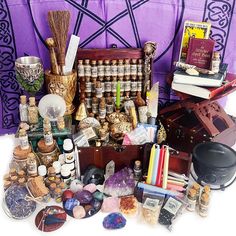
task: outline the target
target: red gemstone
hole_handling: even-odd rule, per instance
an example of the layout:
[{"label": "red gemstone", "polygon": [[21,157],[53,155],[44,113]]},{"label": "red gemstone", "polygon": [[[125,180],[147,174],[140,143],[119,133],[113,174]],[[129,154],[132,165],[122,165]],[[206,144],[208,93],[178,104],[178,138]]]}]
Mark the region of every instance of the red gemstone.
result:
[{"label": "red gemstone", "polygon": [[72,198],[74,194],[71,190],[66,190],[63,192],[62,199],[63,202],[67,200],[68,199]]}]

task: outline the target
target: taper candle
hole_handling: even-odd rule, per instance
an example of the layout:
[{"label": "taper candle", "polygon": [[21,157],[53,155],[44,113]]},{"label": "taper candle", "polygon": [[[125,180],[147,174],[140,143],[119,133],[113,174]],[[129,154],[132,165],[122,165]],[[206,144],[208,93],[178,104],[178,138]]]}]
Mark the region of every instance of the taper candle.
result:
[{"label": "taper candle", "polygon": [[156,148],[154,160],[153,170],[151,184],[154,185],[156,184],[156,180],[158,171],[159,160],[160,150],[160,146],[158,145],[156,145]]},{"label": "taper candle", "polygon": [[169,148],[167,145],[166,147],[164,161],[163,176],[162,184],[162,188],[166,189],[167,187],[168,172],[169,164]]},{"label": "taper candle", "polygon": [[118,81],[116,87],[116,108],[119,109],[120,109],[120,81]]},{"label": "taper candle", "polygon": [[151,184],[152,178],[153,167],[154,163],[155,153],[156,149],[155,144],[154,144],[151,149],[150,157],[149,161],[148,174],[146,182],[147,184]]},{"label": "taper candle", "polygon": [[157,176],[156,181],[156,185],[160,187],[161,187],[162,176],[163,166],[165,153],[165,149],[163,145],[162,148],[160,150],[159,162]]}]

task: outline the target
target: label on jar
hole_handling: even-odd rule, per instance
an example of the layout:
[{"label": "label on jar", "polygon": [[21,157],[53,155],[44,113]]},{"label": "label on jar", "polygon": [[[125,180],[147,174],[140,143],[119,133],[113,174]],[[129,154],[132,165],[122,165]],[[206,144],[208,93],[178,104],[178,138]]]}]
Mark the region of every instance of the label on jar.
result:
[{"label": "label on jar", "polygon": [[117,65],[111,65],[111,76],[117,76]]},{"label": "label on jar", "polygon": [[73,162],[74,162],[74,152],[72,151],[73,152],[65,153],[64,152],[65,163],[69,164]]},{"label": "label on jar", "polygon": [[123,92],[125,91],[125,85],[124,81],[120,81],[120,91]]},{"label": "label on jar", "polygon": [[204,217],[206,217],[208,214],[208,205],[204,205],[200,203],[199,206],[199,214]]},{"label": "label on jar", "polygon": [[99,118],[101,119],[105,119],[106,115],[106,108],[101,109],[100,107],[99,112]]},{"label": "label on jar", "polygon": [[111,90],[112,92],[116,92],[117,81],[112,81],[111,84]]},{"label": "label on jar", "polygon": [[105,75],[106,76],[111,76],[111,69],[110,65],[106,65],[105,67],[104,65]]},{"label": "label on jar", "polygon": [[127,76],[129,76],[131,72],[130,64],[125,64],[124,67],[124,74]]},{"label": "label on jar", "polygon": [[87,108],[91,108],[92,106],[92,98],[85,98],[85,104]]},{"label": "label on jar", "polygon": [[25,105],[20,104],[20,109],[19,107],[20,113],[20,120],[23,122],[27,122],[28,120],[28,107],[29,106]]},{"label": "label on jar", "polygon": [[171,197],[170,197],[165,204],[163,208],[164,209],[171,213],[171,214],[176,215],[176,214],[182,205],[182,203],[178,201]]},{"label": "label on jar", "polygon": [[126,91],[126,92],[131,90],[131,82],[129,79],[128,81],[124,81],[124,91]]},{"label": "label on jar", "polygon": [[96,81],[94,83],[93,81],[91,85],[92,93],[96,93]]},{"label": "label on jar", "polygon": [[97,67],[95,66],[91,66],[91,77],[97,77],[98,75]]},{"label": "label on jar", "polygon": [[137,91],[137,82],[136,81],[132,81],[131,84],[131,91],[134,91],[132,92]]},{"label": "label on jar", "polygon": [[96,88],[96,96],[97,98],[101,98],[102,96],[102,91],[103,91],[102,87],[100,88]]},{"label": "label on jar", "polygon": [[196,204],[196,200],[192,200],[188,198],[187,200],[188,200],[187,210],[191,211],[195,211]]},{"label": "label on jar", "polygon": [[38,123],[38,109],[34,107],[30,108],[29,106],[28,111],[28,120],[30,124],[34,124]]},{"label": "label on jar", "polygon": [[28,175],[33,176],[37,175],[37,164],[36,160],[34,161],[29,162],[31,163],[27,163],[27,171]]},{"label": "label on jar", "polygon": [[111,82],[109,81],[110,82],[105,82],[105,90],[104,88],[105,92],[111,92],[112,91],[111,86]]},{"label": "label on jar", "polygon": [[48,134],[44,134],[44,136],[45,144],[49,146],[53,144],[53,137],[52,133]]},{"label": "label on jar", "polygon": [[90,82],[86,82],[85,85],[85,92],[92,92],[92,83]]},{"label": "label on jar", "polygon": [[142,81],[138,81],[137,84],[137,91],[142,91]]},{"label": "label on jar", "polygon": [[27,136],[19,137],[19,141],[21,149],[24,150],[28,149],[29,147],[29,145],[28,136],[26,135]]},{"label": "label on jar", "polygon": [[98,104],[96,103],[92,103],[92,113],[97,114],[98,112]]},{"label": "label on jar", "polygon": [[124,65],[118,65],[117,70],[118,76],[124,76],[125,72],[124,74]]},{"label": "label on jar", "polygon": [[78,76],[80,77],[84,77],[85,74],[84,67],[83,65],[78,65]]},{"label": "label on jar", "polygon": [[90,77],[91,75],[91,66],[89,65],[85,65],[84,68],[84,73],[86,77]]},{"label": "label on jar", "polygon": [[158,210],[159,200],[157,199],[146,198],[146,199],[143,205],[143,208],[148,209],[152,211],[154,211]]},{"label": "label on jar", "polygon": [[103,94],[105,91],[105,83],[103,82],[101,82],[102,92]]},{"label": "label on jar", "polygon": [[114,109],[114,105],[112,104],[106,104],[106,110],[107,114],[109,114],[113,113]]},{"label": "label on jar", "polygon": [[138,64],[137,67],[137,72],[138,76],[142,76],[143,74],[143,65],[142,64]]},{"label": "label on jar", "polygon": [[135,64],[131,64],[130,69],[130,74],[133,75],[137,75],[137,65]]},{"label": "label on jar", "polygon": [[99,65],[97,68],[97,73],[99,77],[103,77],[105,75],[104,70],[104,65]]}]

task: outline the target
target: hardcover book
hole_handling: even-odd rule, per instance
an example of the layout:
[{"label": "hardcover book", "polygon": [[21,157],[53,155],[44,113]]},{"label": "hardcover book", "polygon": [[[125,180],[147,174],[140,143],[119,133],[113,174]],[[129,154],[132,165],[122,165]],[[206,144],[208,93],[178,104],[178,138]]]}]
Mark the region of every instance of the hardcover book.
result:
[{"label": "hardcover book", "polygon": [[194,85],[185,84],[181,84],[173,82],[171,86],[173,90],[184,93],[190,95],[206,99],[210,99],[226,91],[231,88],[236,86],[236,76],[232,74],[227,74],[227,76],[225,80],[222,85],[222,86],[215,88],[217,87],[202,87]]},{"label": "hardcover book", "polygon": [[210,69],[211,65],[212,57],[214,49],[215,41],[210,39],[206,39],[190,38],[187,56],[186,63],[192,65],[194,65],[198,67],[206,69]]},{"label": "hardcover book", "polygon": [[189,41],[190,37],[198,38],[203,39],[208,39],[209,37],[211,26],[211,24],[206,22],[198,22],[190,21],[186,20],[184,24],[182,40],[179,59],[180,61],[184,61],[186,59],[187,55]]},{"label": "hardcover book", "polygon": [[184,70],[179,70],[179,69],[174,72],[174,80],[173,78],[174,83],[187,84],[195,85],[199,86],[210,87],[219,87],[223,84],[222,83],[226,76],[228,64],[222,63],[224,64],[221,64],[219,73],[211,75],[209,74],[201,74],[197,76],[192,75],[188,75]]}]

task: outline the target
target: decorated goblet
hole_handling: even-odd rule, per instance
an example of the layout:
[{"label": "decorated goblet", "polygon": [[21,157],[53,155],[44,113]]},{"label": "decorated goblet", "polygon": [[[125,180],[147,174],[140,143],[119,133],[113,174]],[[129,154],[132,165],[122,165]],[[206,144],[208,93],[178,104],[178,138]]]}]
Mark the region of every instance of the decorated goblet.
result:
[{"label": "decorated goblet", "polygon": [[24,56],[26,57],[21,57],[16,60],[15,62],[16,78],[21,87],[26,91],[31,94],[34,95],[40,90],[43,84],[44,80],[43,67],[40,58],[32,56]]}]

